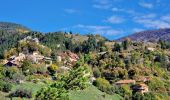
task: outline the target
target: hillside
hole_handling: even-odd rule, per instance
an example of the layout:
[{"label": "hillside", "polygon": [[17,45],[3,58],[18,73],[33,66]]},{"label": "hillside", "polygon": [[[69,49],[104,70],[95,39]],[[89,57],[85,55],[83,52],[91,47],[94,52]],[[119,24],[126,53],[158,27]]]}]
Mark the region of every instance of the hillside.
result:
[{"label": "hillside", "polygon": [[0,22],[0,30],[4,30],[11,33],[25,33],[30,31],[30,29],[22,25],[14,23],[8,22]]},{"label": "hillside", "polygon": [[129,38],[135,41],[152,41],[152,40],[156,41],[160,39],[162,40],[169,41],[170,43],[170,29],[166,28],[168,29],[165,29],[153,30],[138,32],[139,33],[135,33],[129,36],[121,38],[120,40],[119,38],[120,41],[126,39],[124,38]]},{"label": "hillside", "polygon": [[[151,40],[157,40],[161,38],[168,38],[170,30],[168,29],[164,29],[152,31],[148,31],[137,33],[132,39],[127,39],[120,42],[110,41],[98,35],[88,34],[90,35],[84,35],[62,32],[53,32],[45,33],[31,31],[24,34],[17,32],[12,33],[8,31],[8,27],[2,26],[0,33],[0,93],[4,99],[17,98],[43,100],[47,98],[51,100],[61,99],[68,100],[86,100],[84,99],[93,100],[120,100],[121,98],[127,100],[169,100],[170,82],[170,44],[164,41],[154,42],[148,42]],[[146,40],[146,42],[132,41],[139,36],[138,40]]]}]

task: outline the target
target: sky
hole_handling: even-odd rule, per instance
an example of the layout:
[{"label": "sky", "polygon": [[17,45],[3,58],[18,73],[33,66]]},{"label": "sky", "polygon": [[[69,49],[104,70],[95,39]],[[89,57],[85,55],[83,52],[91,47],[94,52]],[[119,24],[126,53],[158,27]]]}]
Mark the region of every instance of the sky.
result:
[{"label": "sky", "polygon": [[14,22],[26,26],[34,31],[47,32],[63,31],[84,34],[99,34],[109,39],[117,39],[121,37],[127,36],[136,32],[147,30],[157,29],[164,28],[170,28],[170,0],[0,0],[0,21],[7,22]]}]

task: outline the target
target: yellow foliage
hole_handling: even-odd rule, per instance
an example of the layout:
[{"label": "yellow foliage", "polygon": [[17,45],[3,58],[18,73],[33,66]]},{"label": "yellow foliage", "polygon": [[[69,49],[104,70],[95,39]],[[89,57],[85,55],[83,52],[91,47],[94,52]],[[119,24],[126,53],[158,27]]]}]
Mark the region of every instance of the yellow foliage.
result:
[{"label": "yellow foliage", "polygon": [[50,66],[52,70],[57,70],[59,67],[56,65],[53,64]]}]

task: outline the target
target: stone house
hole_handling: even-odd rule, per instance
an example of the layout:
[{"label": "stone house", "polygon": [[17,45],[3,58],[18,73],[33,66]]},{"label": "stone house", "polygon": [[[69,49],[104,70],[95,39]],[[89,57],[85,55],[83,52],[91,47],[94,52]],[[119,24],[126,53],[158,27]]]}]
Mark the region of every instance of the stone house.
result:
[{"label": "stone house", "polygon": [[149,90],[147,85],[143,83],[134,85],[131,87],[134,92],[139,92],[143,94],[144,93],[148,92]]}]

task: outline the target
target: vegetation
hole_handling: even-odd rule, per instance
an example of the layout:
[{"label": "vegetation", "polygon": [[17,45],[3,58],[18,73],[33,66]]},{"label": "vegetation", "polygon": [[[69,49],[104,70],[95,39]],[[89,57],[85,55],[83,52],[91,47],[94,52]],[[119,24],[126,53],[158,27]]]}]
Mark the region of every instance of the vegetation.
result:
[{"label": "vegetation", "polygon": [[[0,29],[0,76],[0,89],[6,97],[14,98],[18,97],[30,99],[43,100],[49,99],[52,100],[60,99],[61,100],[78,100],[79,98],[83,100],[96,100],[101,98],[103,100],[117,99],[136,100],[166,100],[170,99],[170,93],[169,95],[170,87],[170,75],[169,77],[170,69],[170,49],[169,42],[163,40],[148,42],[150,41],[144,42],[133,41],[127,38],[121,42],[110,41],[98,35],[93,35],[91,34],[84,36],[77,35],[72,33],[58,32],[49,33],[43,34],[39,32],[35,32],[29,31],[28,32],[22,31],[9,32],[8,29]],[[38,62],[37,60],[27,57],[22,60],[18,61],[19,65],[15,65],[9,66],[6,65],[9,60],[10,56],[17,56],[22,53],[27,56],[29,55],[33,56],[38,55],[39,58],[44,57]],[[143,93],[139,91],[134,90],[132,87],[137,84],[141,84],[141,83],[146,85],[149,90]],[[135,83],[116,84],[119,80],[134,80]],[[36,40],[34,41],[31,40],[30,37]],[[32,54],[38,52],[39,53],[34,55]],[[47,60],[51,60],[51,64]],[[14,29],[19,27],[13,27]]]}]

